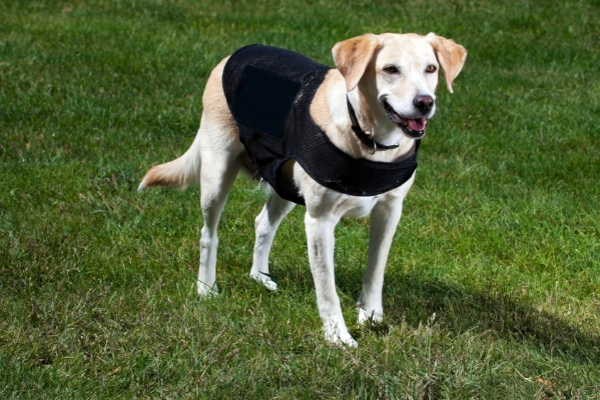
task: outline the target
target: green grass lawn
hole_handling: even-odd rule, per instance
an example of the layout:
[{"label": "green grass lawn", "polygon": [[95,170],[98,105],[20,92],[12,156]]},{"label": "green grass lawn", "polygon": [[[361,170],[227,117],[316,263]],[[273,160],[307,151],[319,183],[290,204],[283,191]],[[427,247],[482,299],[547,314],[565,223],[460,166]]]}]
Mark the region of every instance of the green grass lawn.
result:
[{"label": "green grass lawn", "polygon": [[[600,4],[596,1],[355,1],[42,0],[38,1],[0,0],[0,398],[177,398],[318,399],[342,398],[431,399],[600,399],[600,128]],[[273,249],[270,268],[281,290],[271,293],[249,279],[253,245],[253,221],[267,197],[254,183],[240,178],[230,197],[220,228],[218,282],[223,293],[216,299],[199,299],[195,293],[201,221],[198,186],[183,192],[165,190],[135,191],[146,169],[179,156],[189,147],[199,124],[202,91],[211,70],[219,60],[244,44],[261,43],[292,49],[332,66],[330,48],[338,41],[367,32],[434,32],[464,45],[470,54],[450,96],[440,84],[437,112],[421,148],[417,180],[405,202],[404,213],[390,255],[384,291],[385,325],[352,330],[360,345],[356,350],[327,345],[323,337],[306,251],[302,207],[297,207],[282,225]],[[336,265],[337,283],[347,322],[357,321],[354,307],[367,257],[368,220],[345,220],[337,227]]]}]

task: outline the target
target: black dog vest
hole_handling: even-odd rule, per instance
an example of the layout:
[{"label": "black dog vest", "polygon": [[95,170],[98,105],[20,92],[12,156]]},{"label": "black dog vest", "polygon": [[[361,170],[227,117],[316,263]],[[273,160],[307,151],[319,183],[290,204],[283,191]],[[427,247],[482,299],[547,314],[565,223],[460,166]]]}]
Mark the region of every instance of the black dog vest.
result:
[{"label": "black dog vest", "polygon": [[412,176],[417,167],[417,154],[420,141],[416,141],[415,154],[400,162],[377,162],[364,159],[355,159],[335,146],[310,117],[310,105],[315,94],[330,68],[297,53],[273,47],[258,45],[250,45],[235,52],[225,65],[222,81],[227,103],[238,126],[240,139],[262,178],[269,183],[282,198],[303,205],[305,200],[297,191],[281,183],[281,168],[287,160],[294,159],[316,182],[330,189],[353,196],[372,196],[384,193],[402,185]]}]

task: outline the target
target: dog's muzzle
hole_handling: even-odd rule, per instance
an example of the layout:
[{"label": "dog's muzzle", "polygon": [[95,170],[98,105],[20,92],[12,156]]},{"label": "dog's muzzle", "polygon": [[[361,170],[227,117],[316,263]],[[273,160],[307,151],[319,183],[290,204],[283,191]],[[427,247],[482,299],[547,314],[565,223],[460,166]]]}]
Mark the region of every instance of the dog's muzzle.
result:
[{"label": "dog's muzzle", "polygon": [[[423,117],[413,119],[400,116],[387,102],[384,102],[384,108],[389,118],[406,134],[410,137],[417,139],[422,138],[425,134],[425,130],[427,122],[427,119]],[[413,103],[418,110],[422,113],[427,113],[433,108],[434,102],[433,98],[430,96],[417,96],[413,101]]]}]

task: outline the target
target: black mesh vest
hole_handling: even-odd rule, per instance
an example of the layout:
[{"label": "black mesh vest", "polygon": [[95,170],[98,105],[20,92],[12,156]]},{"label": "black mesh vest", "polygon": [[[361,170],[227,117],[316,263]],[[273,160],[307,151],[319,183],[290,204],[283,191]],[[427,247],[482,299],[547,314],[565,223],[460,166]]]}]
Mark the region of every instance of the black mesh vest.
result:
[{"label": "black mesh vest", "polygon": [[240,49],[231,56],[225,66],[222,79],[226,100],[239,129],[240,138],[262,178],[269,183],[282,198],[304,205],[304,199],[298,192],[280,183],[282,166],[287,160],[295,159],[313,180],[330,189],[353,196],[372,196],[384,193],[400,186],[408,180],[417,168],[417,154],[419,140],[412,156],[398,163],[376,162],[364,159],[356,159],[337,148],[310,117],[310,105],[315,94],[330,68],[297,53],[273,47],[258,45],[251,45]]}]

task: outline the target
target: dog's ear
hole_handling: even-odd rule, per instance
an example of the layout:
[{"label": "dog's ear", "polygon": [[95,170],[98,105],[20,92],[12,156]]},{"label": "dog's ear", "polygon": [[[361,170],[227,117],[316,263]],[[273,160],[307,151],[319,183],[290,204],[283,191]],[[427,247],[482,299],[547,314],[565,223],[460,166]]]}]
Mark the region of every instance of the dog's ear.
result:
[{"label": "dog's ear", "polygon": [[345,79],[348,92],[352,91],[358,84],[373,56],[376,50],[380,47],[381,43],[379,37],[373,34],[366,34],[361,36],[356,37],[340,42],[336,43],[332,50],[333,58],[336,66]]},{"label": "dog's ear", "polygon": [[461,70],[466,59],[467,52],[465,48],[451,40],[436,35],[432,32],[427,35],[426,38],[433,48],[437,58],[444,72],[444,75],[449,92],[453,94],[452,84],[453,80],[457,77]]}]

